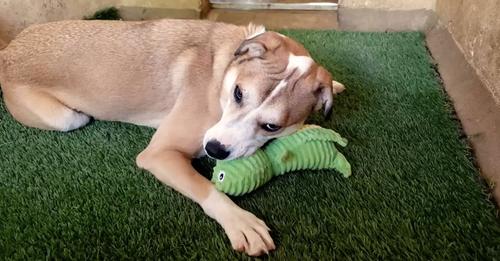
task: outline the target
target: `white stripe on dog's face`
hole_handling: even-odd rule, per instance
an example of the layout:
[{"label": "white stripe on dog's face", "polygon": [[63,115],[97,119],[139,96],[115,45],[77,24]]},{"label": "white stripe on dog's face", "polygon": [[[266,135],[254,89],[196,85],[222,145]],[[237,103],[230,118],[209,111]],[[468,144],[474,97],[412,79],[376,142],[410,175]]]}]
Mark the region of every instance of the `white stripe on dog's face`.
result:
[{"label": "white stripe on dog's face", "polygon": [[226,106],[226,103],[230,102],[231,93],[230,93],[234,86],[237,78],[238,76],[238,72],[237,68],[233,67],[234,68],[231,68],[227,71],[223,80],[221,94],[219,100],[222,109]]},{"label": "white stripe on dog's face", "polygon": [[[308,71],[310,68],[314,63],[314,62],[310,57],[306,56],[296,56],[292,54],[290,54],[288,58],[288,64],[286,68],[286,73],[289,74],[293,73],[297,73],[299,77]],[[280,82],[275,88],[270,95],[271,99],[278,95],[288,87],[288,81],[285,79],[280,81]]]},{"label": "white stripe on dog's face", "polygon": [[273,90],[270,94],[269,96],[270,98],[268,99],[271,99],[277,96],[287,87],[288,81],[284,80],[281,80],[278,84]]}]

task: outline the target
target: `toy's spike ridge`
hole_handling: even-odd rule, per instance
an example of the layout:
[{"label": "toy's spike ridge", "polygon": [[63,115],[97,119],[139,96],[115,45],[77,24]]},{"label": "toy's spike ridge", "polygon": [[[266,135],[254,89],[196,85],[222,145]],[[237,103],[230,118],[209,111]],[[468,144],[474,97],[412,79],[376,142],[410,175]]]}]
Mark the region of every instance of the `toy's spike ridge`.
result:
[{"label": "toy's spike ridge", "polygon": [[338,152],[337,157],[334,159],[332,167],[344,175],[343,176],[347,178],[348,177],[351,175],[351,166],[350,164],[342,153]]},{"label": "toy's spike ridge", "polygon": [[347,141],[334,131],[314,125],[306,125],[304,128],[291,135],[279,138],[267,145],[264,150],[260,149],[253,155],[249,157],[228,161],[218,161],[214,169],[212,179],[217,189],[231,195],[238,196],[252,191],[269,181],[274,176],[283,174],[292,171],[309,169],[313,170],[324,169],[334,169],[341,173],[345,178],[351,176],[351,166],[345,157],[335,148],[335,142],[342,146],[347,146]]},{"label": "toy's spike ridge", "polygon": [[279,138],[279,140],[291,140],[295,142],[301,143],[309,141],[326,141],[330,142],[332,141],[337,143],[343,147],[347,146],[347,139],[343,138],[340,134],[330,129],[323,128],[319,126],[315,125],[305,125],[302,129],[295,133],[291,135]]}]

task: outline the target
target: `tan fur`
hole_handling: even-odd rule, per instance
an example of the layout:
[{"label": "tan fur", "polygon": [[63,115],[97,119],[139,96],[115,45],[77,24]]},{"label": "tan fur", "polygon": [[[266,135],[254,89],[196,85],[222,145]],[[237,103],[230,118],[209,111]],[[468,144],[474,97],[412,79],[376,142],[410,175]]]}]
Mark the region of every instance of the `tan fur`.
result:
[{"label": "tan fur", "polygon": [[[272,32],[266,32],[259,26],[240,27],[232,25],[202,21],[172,20],[158,20],[145,22],[100,21],[64,21],[32,26],[25,30],[0,53],[0,79],[7,108],[18,121],[29,126],[53,130],[68,131],[85,125],[90,116],[100,120],[119,121],[158,128],[148,147],[136,157],[138,166],[147,169],[160,180],[196,202],[224,228],[234,249],[255,255],[266,253],[275,247],[265,223],[237,206],[225,195],[215,190],[213,184],[195,171],[190,164],[191,158],[203,153],[204,139],[227,115],[239,115],[232,118],[236,122],[243,121],[244,114],[251,114],[260,120],[272,120],[284,127],[279,133],[271,134],[259,129],[256,121],[249,121],[259,140],[254,147],[258,147],[261,141],[296,131],[318,103],[331,103],[331,94],[340,91],[339,85],[332,85],[330,73],[314,63],[303,65],[300,61],[308,61],[308,52],[299,44],[288,38]],[[234,82],[227,83],[231,72],[237,75],[236,80],[251,93],[248,107],[242,109],[233,105]],[[302,56],[295,69],[289,63],[291,55]],[[281,81],[283,88],[269,96]],[[273,119],[263,119],[265,115],[272,115]],[[251,55],[261,55],[257,60]]]},{"label": "tan fur", "polygon": [[4,49],[7,45],[7,42],[3,41],[5,40],[0,39],[0,50]]}]

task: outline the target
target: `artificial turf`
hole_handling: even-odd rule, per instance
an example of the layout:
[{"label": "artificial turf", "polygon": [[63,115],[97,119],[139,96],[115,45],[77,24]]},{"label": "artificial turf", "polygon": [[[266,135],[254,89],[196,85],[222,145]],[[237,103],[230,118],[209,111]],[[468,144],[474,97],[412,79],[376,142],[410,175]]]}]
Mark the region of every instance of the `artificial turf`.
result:
[{"label": "artificial turf", "polygon": [[[419,33],[359,33],[324,31],[284,31],[308,47],[315,59],[333,73],[335,78],[346,85],[347,90],[337,98],[333,118],[326,120],[314,115],[310,121],[336,130],[350,140],[348,147],[342,150],[353,166],[353,174],[348,180],[331,171],[307,171],[278,177],[254,193],[234,199],[244,208],[263,218],[271,228],[278,249],[269,256],[280,260],[322,259],[389,259],[412,260],[444,259],[451,260],[492,259],[500,257],[500,228],[494,205],[489,201],[460,130],[425,47],[424,36]],[[0,259],[42,259],[46,258],[75,259],[201,259],[224,260],[246,257],[233,251],[221,228],[204,214],[198,206],[156,181],[153,176],[135,167],[135,157],[148,142],[154,130],[120,123],[95,122],[85,128],[69,133],[50,132],[26,128],[15,122],[0,102]],[[208,176],[206,164],[200,166]]]}]

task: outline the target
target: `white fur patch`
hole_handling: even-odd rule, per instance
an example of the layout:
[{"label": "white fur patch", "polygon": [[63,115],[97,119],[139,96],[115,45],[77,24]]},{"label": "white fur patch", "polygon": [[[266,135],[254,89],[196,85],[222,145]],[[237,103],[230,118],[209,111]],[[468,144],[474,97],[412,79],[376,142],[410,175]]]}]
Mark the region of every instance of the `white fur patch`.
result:
[{"label": "white fur patch", "polygon": [[227,90],[231,89],[231,88],[234,84],[236,81],[238,74],[237,69],[235,68],[231,68],[226,74],[223,81],[223,88]]},{"label": "white fur patch", "polygon": [[268,100],[269,99],[270,100],[274,97],[278,95],[283,89],[287,87],[288,82],[284,80],[281,80],[279,83],[273,90],[269,96]]},{"label": "white fur patch", "polygon": [[296,56],[290,53],[288,61],[287,70],[291,70],[296,69],[302,74],[306,72],[312,65],[314,62],[311,57],[307,56]]},{"label": "white fur patch", "polygon": [[227,196],[221,192],[217,191],[213,185],[208,195],[204,200],[200,200],[199,204],[202,207],[206,214],[216,220],[224,229],[234,249],[245,250],[248,255],[255,255],[261,253],[267,253],[275,248],[273,241],[269,233],[270,230],[265,223],[254,215],[240,208]]},{"label": "white fur patch", "polygon": [[246,39],[250,39],[255,37],[266,32],[266,30],[264,26],[262,25],[256,25],[252,23],[250,23],[247,27],[245,31],[245,37]]},{"label": "white fur patch", "polygon": [[[312,65],[314,62],[310,57],[306,56],[296,56],[292,54],[289,55],[288,63],[286,71],[290,74],[293,70],[297,70],[301,75],[308,71],[308,70]],[[271,99],[279,94],[283,89],[287,87],[288,82],[285,80],[281,80],[274,90],[273,90],[269,96],[270,98]]]},{"label": "white fur patch", "polygon": [[[236,81],[238,74],[238,72],[236,68],[232,68],[226,73],[224,77],[222,86],[223,90],[223,93],[227,94],[230,93],[230,92]],[[221,95],[220,98],[220,102],[221,108],[224,108],[226,100],[227,100],[227,95]]]},{"label": "white fur patch", "polygon": [[288,37],[280,33],[277,33],[280,37],[285,38],[286,38]]},{"label": "white fur patch", "polygon": [[63,117],[58,118],[56,122],[53,123],[55,128],[56,128],[61,131],[65,132],[73,130],[81,127],[85,125],[90,121],[90,117],[85,114],[77,112],[73,110],[69,109],[65,109],[65,112]]},{"label": "white fur patch", "polygon": [[227,196],[213,188],[212,189],[207,198],[200,202],[200,205],[207,215],[214,219],[220,223],[222,223],[222,221],[218,215],[221,212],[228,211],[227,207],[228,208],[231,208],[232,205],[234,205]]},{"label": "white fur patch", "polygon": [[332,80],[332,88],[335,94],[336,92],[336,94],[340,93],[345,90],[345,86],[342,84],[336,81]]}]

